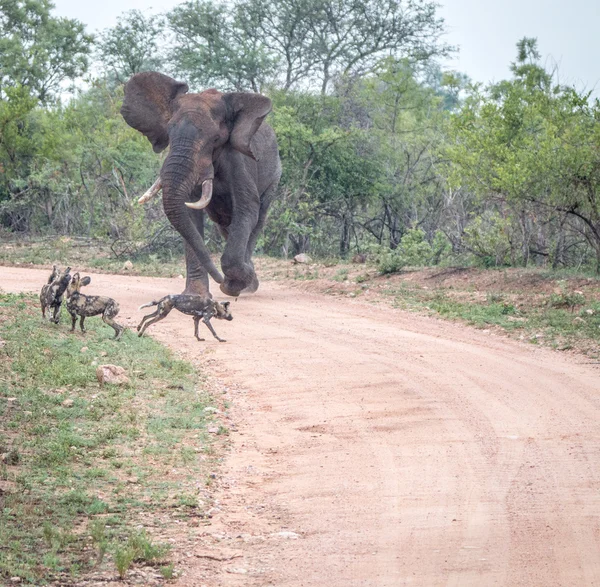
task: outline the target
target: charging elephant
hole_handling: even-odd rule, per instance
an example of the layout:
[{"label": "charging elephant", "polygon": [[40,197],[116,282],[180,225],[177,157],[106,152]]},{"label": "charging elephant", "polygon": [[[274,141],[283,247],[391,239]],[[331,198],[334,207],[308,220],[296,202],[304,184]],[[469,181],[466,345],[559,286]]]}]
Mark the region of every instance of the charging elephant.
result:
[{"label": "charging elephant", "polygon": [[[274,130],[263,121],[271,109],[271,102],[266,96],[250,93],[222,93],[213,89],[197,93],[188,93],[188,85],[156,72],[145,72],[134,75],[125,86],[125,95],[121,113],[128,124],[146,136],[157,153],[170,146],[158,180],[140,201],[144,201],[162,189],[164,210],[173,227],[181,234],[185,242],[187,277],[185,293],[208,295],[208,273],[218,283],[225,294],[236,297],[241,291],[254,292],[259,287],[251,257],[281,176],[281,166]],[[224,278],[211,259],[204,241],[204,211],[217,225],[227,241],[220,261]]]}]

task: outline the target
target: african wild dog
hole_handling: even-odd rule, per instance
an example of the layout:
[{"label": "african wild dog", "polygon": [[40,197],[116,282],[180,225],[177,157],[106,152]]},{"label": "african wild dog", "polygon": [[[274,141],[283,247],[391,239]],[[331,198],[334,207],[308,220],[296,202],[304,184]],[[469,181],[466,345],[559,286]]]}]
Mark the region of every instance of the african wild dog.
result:
[{"label": "african wild dog", "polygon": [[226,302],[220,303],[211,299],[196,295],[190,295],[182,294],[180,295],[168,295],[157,301],[142,305],[139,309],[154,306],[158,306],[156,311],[148,315],[144,316],[137,328],[139,333],[138,336],[142,336],[147,327],[163,319],[169,314],[172,309],[176,309],[184,314],[193,316],[194,324],[194,335],[198,341],[206,340],[199,338],[198,331],[199,321],[202,320],[209,329],[215,338],[220,342],[227,342],[217,335],[210,322],[211,318],[224,319],[229,321],[233,319],[228,307],[231,302]]},{"label": "african wild dog", "polygon": [[84,318],[101,314],[103,321],[115,330],[115,339],[119,340],[125,328],[115,322],[114,317],[119,313],[119,305],[114,299],[104,296],[88,296],[80,293],[80,288],[89,284],[91,280],[90,277],[80,277],[79,273],[75,273],[67,289],[66,301],[67,309],[71,316],[72,320],[72,327],[71,332],[75,331],[77,316],[80,316],[80,327],[82,332],[85,332],[84,325]]},{"label": "african wild dog", "polygon": [[40,295],[40,300],[42,313],[44,320],[46,317],[46,310],[52,310],[52,315],[49,319],[56,324],[59,324],[63,296],[71,278],[69,266],[62,273],[58,267],[54,264],[53,270],[46,284],[42,288]]}]

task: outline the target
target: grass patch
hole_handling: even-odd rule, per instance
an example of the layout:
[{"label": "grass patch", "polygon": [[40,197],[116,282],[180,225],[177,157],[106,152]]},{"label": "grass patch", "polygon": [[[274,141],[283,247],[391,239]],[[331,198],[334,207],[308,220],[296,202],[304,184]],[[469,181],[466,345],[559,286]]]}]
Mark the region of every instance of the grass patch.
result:
[{"label": "grass patch", "polygon": [[[198,453],[210,454],[205,408],[214,403],[199,386],[197,375],[190,365],[174,358],[167,349],[148,337],[139,338],[128,332],[119,343],[109,338],[103,323],[90,324],[87,336],[69,334],[67,325],[59,326],[42,321],[35,296],[0,294],[0,531],[0,582],[19,576],[23,582],[38,585],[56,581],[62,583],[100,573],[124,576],[132,566],[149,565],[162,567],[168,575],[176,573],[168,559],[168,548],[153,539],[145,527],[162,526],[179,507],[185,516],[202,515],[197,496],[197,480],[205,478],[209,464],[201,461]],[[98,386],[95,367],[103,362],[124,366],[132,383],[125,387]],[[182,503],[182,493],[190,497]]]},{"label": "grass patch", "polygon": [[578,349],[594,359],[600,357],[600,301],[589,299],[579,292],[564,292],[526,296],[522,294],[488,293],[484,300],[475,292],[468,293],[451,289],[439,288],[427,290],[415,285],[403,283],[400,287],[390,288],[386,293],[394,297],[396,306],[404,309],[433,312],[446,319],[463,321],[478,328],[497,327],[535,344],[541,343],[559,350]]},{"label": "grass patch", "polygon": [[[4,243],[0,242],[0,264],[29,266],[42,265],[46,266],[57,263],[65,266],[69,265],[78,270],[119,274],[141,275],[163,277],[174,277],[185,274],[185,263],[183,254],[173,253],[169,248],[165,248],[163,254],[140,254],[131,257],[120,253],[118,257],[108,243],[101,241],[83,240],[63,236],[39,240],[13,240]],[[133,265],[125,267],[126,261],[130,261]]]}]

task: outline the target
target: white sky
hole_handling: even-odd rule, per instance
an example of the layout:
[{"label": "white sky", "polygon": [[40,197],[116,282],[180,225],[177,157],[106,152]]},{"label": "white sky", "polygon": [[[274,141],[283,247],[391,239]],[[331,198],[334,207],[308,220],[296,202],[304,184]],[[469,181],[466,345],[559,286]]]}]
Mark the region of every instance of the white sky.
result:
[{"label": "white sky", "polygon": [[[600,90],[600,35],[598,29],[599,0],[442,0],[438,0],[441,6],[439,12],[446,22],[448,42],[461,48],[458,56],[449,63],[449,67],[465,73],[474,80],[483,82],[496,81],[509,77],[509,63],[515,59],[517,40],[524,36],[537,37],[540,51],[549,66],[557,65],[561,82],[575,84],[579,89]],[[79,19],[87,25],[91,32],[115,25],[121,13],[134,8],[152,12],[164,12],[179,4],[183,0],[103,0],[99,2],[87,0],[53,0],[56,6],[55,14]]]}]

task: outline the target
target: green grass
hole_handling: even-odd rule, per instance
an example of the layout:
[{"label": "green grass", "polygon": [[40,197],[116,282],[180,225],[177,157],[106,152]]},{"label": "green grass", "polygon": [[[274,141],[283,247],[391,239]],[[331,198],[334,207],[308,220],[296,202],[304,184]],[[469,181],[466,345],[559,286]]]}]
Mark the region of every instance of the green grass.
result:
[{"label": "green grass", "polygon": [[394,297],[396,306],[405,309],[422,311],[426,310],[447,319],[463,321],[478,328],[498,327],[533,343],[542,343],[559,350],[568,350],[576,348],[594,358],[600,357],[600,302],[586,297],[579,293],[554,293],[530,298],[518,303],[511,299],[519,296],[500,293],[487,295],[485,300],[469,296],[457,298],[455,291],[442,288],[427,290],[405,283],[398,287],[388,290],[387,294]]},{"label": "green grass", "polygon": [[[205,406],[215,405],[199,385],[198,377],[190,365],[174,358],[170,352],[149,337],[139,338],[128,331],[119,343],[111,339],[112,331],[99,321],[91,321],[87,335],[69,333],[66,323],[58,326],[43,321],[34,296],[0,294],[0,453],[4,454],[0,467],[0,584],[12,577],[20,577],[24,583],[39,585],[53,581],[67,581],[106,569],[125,574],[132,565],[167,564],[168,550],[143,530],[131,530],[151,523],[153,517],[181,509],[180,518],[199,508],[197,499],[180,502],[183,494],[195,495],[197,480],[206,477],[208,464],[202,462],[196,452],[214,453],[208,439]],[[104,362],[124,366],[131,381],[127,387],[98,386],[95,367]]]},{"label": "green grass", "polygon": [[[17,241],[12,241],[4,243],[0,242],[0,264],[20,265],[24,266],[33,265],[49,265],[56,263],[65,266],[70,266],[75,270],[84,270],[122,274],[141,275],[163,277],[175,277],[185,273],[185,264],[183,254],[173,253],[167,248],[161,256],[154,254],[147,254],[130,257],[124,254],[117,257],[106,242],[98,241],[81,242],[67,237],[57,237],[40,241],[30,240],[21,242]],[[125,270],[124,265],[129,259],[134,266]]]},{"label": "green grass", "polygon": [[341,268],[343,269],[339,269],[333,277],[334,282],[335,281],[342,282],[348,279],[348,275],[349,271],[347,268]]}]

